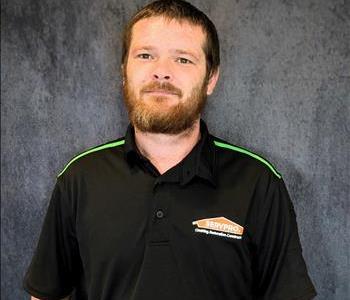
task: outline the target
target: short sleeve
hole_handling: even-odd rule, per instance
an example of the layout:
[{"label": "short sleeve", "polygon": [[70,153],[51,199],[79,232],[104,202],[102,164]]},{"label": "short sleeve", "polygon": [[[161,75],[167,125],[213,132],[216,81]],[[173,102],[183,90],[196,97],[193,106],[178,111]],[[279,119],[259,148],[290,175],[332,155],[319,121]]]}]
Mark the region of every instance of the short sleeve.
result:
[{"label": "short sleeve", "polygon": [[302,250],[299,238],[295,212],[287,190],[283,180],[272,175],[267,180],[263,180],[262,186],[258,187],[259,201],[255,215],[256,220],[255,231],[253,234],[253,238],[256,244],[256,253],[253,266],[255,287],[254,289],[255,299],[282,300],[304,300],[311,299],[317,294],[309,277],[305,263],[302,254]]},{"label": "short sleeve", "polygon": [[71,207],[68,203],[69,198],[62,182],[58,179],[54,188],[42,228],[37,247],[24,279],[24,289],[33,296],[42,299],[62,299],[71,293],[73,289],[81,268],[81,263]]}]

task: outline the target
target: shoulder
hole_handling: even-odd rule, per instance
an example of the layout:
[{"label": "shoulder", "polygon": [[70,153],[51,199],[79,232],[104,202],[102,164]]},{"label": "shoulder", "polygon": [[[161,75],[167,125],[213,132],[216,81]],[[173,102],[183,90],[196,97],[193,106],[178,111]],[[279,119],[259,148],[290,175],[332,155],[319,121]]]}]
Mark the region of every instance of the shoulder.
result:
[{"label": "shoulder", "polygon": [[[63,174],[81,169],[91,164],[95,164],[104,159],[110,155],[115,155],[115,151],[121,150],[123,144],[124,145],[125,141],[124,137],[118,139],[107,142],[87,149],[79,153],[71,158],[65,165],[62,169],[57,176],[57,178],[61,177]],[[119,151],[120,153],[123,151]]]},{"label": "shoulder", "polygon": [[231,162],[235,165],[239,164],[241,172],[243,167],[256,170],[255,171],[260,173],[262,171],[272,174],[279,179],[281,179],[281,175],[273,165],[272,163],[262,156],[246,148],[239,146],[235,145],[220,138],[212,136],[212,141],[216,150],[217,157],[226,163]]}]

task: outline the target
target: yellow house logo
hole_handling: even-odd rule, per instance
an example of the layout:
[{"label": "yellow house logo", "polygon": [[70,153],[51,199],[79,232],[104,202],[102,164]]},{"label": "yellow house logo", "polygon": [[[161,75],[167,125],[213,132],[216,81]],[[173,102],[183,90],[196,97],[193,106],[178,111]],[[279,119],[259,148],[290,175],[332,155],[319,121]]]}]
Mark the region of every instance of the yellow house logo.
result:
[{"label": "yellow house logo", "polygon": [[[205,230],[221,232],[229,234],[237,235],[242,236],[244,229],[243,227],[236,223],[224,217],[214,217],[216,218],[202,219],[192,222],[192,224],[197,226],[197,228]],[[200,230],[195,230],[198,231]]]}]

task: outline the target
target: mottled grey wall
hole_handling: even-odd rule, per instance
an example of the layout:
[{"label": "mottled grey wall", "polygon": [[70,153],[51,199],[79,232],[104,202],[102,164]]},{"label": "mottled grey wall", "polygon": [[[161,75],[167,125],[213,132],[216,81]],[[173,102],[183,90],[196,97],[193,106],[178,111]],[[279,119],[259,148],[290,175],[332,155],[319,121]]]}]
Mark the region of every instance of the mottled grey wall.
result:
[{"label": "mottled grey wall", "polygon": [[[212,132],[232,142],[249,148],[261,154],[273,162],[286,181],[296,208],[301,239],[308,268],[319,294],[318,299],[349,299],[350,265],[349,179],[350,51],[350,1],[330,0],[235,0],[206,1],[192,1],[211,17],[219,30],[222,49],[221,79],[217,90],[209,102],[205,115]],[[123,25],[133,12],[146,1],[88,0],[61,1],[47,0],[3,0],[1,4],[1,98],[2,196],[1,223],[1,293],[2,299],[27,299],[27,295],[21,290],[21,281],[34,250],[56,175],[73,155],[89,147],[123,135],[127,121],[120,94],[119,58],[120,52],[120,33]]]}]

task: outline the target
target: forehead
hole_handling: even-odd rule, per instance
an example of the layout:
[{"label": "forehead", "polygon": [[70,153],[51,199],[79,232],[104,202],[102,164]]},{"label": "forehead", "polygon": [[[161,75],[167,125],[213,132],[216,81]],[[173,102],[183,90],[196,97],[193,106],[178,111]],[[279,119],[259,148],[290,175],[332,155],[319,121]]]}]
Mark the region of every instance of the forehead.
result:
[{"label": "forehead", "polygon": [[186,48],[190,48],[199,52],[203,52],[203,49],[205,41],[205,34],[201,26],[192,24],[185,20],[184,21],[180,21],[173,19],[167,19],[163,17],[152,17],[143,19],[135,23],[132,29],[130,48],[148,46]]}]

